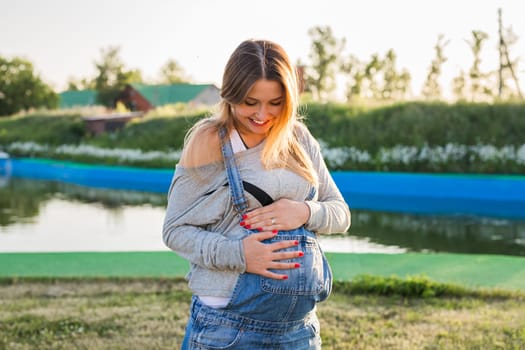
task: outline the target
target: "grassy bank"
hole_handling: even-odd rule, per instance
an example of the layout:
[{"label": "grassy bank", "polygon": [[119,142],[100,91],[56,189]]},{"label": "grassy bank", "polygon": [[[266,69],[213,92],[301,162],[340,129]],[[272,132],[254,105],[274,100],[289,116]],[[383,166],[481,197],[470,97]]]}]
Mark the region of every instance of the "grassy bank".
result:
[{"label": "grassy bank", "polygon": [[[459,103],[455,104],[410,102],[382,106],[356,107],[339,104],[310,104],[302,106],[305,121],[312,133],[322,144],[323,155],[330,169],[345,170],[474,173],[525,174],[525,103],[503,103],[495,104]],[[121,130],[96,136],[90,134],[81,116],[88,112],[58,111],[39,112],[0,118],[0,149],[14,156],[35,157],[70,160],[90,163],[119,164],[151,167],[172,168],[178,159],[186,131],[199,119],[211,113],[211,111],[188,111],[184,114],[165,114],[161,111],[151,112],[144,117],[130,122]]]},{"label": "grassy bank", "polygon": [[[190,293],[184,281],[180,279],[0,279],[0,349],[175,349],[180,346],[189,307]],[[323,349],[523,349],[525,345],[525,294],[492,290],[470,290],[448,285],[419,280],[403,281],[391,278],[371,278],[363,277],[352,282],[336,283],[332,297],[318,306],[322,329]]]}]

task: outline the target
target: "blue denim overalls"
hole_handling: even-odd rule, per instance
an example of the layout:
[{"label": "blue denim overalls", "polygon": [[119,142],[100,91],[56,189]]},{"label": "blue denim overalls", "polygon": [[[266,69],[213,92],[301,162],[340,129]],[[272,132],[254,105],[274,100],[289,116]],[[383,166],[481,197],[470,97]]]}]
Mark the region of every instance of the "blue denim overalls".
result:
[{"label": "blue denim overalls", "polygon": [[[285,240],[297,240],[300,244],[283,251],[302,251],[304,256],[296,260],[302,265],[298,268],[283,271],[289,276],[287,280],[276,280],[249,273],[244,273],[240,275],[228,305],[224,308],[215,309],[202,304],[196,296],[193,297],[187,329],[182,349],[248,349],[252,350],[263,349],[320,349],[319,323],[315,311],[316,303],[325,300],[331,292],[332,282],[332,273],[328,263],[318,244],[315,234],[302,227],[288,231],[280,231],[275,237],[263,242],[270,243]],[[240,217],[245,213],[248,207],[240,174],[235,162],[232,149],[225,130],[221,128],[222,149],[233,203]],[[246,229],[246,235],[257,232]],[[307,199],[313,198],[314,188]]]}]

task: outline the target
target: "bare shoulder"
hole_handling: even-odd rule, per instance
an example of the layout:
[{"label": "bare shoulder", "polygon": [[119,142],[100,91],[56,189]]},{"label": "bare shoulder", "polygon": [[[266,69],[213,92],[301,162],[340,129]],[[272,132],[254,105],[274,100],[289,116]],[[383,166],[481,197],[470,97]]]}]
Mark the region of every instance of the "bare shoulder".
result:
[{"label": "bare shoulder", "polygon": [[222,160],[221,145],[219,134],[216,128],[205,124],[202,124],[191,133],[182,153],[179,164],[184,167],[189,168],[199,167],[217,162]]}]

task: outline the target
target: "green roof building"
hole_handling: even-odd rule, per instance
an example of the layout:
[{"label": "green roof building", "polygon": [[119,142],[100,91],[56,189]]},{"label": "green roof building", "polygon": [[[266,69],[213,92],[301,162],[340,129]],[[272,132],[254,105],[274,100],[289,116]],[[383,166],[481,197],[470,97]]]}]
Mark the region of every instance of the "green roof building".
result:
[{"label": "green roof building", "polygon": [[[122,102],[132,110],[145,112],[156,107],[169,104],[184,103],[195,105],[216,105],[220,100],[220,91],[214,84],[197,84],[179,83],[181,84],[161,85],[131,84],[127,85],[119,95],[115,101],[115,106],[118,100]],[[60,108],[68,108],[82,106],[91,106],[96,104],[96,90],[82,90],[80,91],[67,91],[60,94]]]},{"label": "green roof building", "polygon": [[94,90],[80,90],[76,91],[70,90],[71,91],[66,91],[59,94],[60,99],[59,108],[68,108],[77,107],[92,106],[96,104],[96,96],[97,92]]},{"label": "green roof building", "polygon": [[220,100],[219,89],[215,86],[211,84],[191,84],[179,83],[181,84],[161,85],[130,84],[130,85],[154,106],[160,106],[168,104],[183,103],[201,104],[206,105],[216,104]]}]

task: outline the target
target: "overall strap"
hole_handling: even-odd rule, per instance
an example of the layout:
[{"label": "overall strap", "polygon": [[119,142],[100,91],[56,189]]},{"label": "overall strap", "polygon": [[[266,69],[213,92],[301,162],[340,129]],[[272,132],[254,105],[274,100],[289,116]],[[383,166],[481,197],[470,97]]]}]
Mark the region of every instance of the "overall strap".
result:
[{"label": "overall strap", "polygon": [[244,195],[244,188],[239,170],[235,162],[234,153],[225,127],[221,127],[219,130],[219,134],[222,146],[221,148],[225,165],[231,196],[235,209],[239,215],[243,215],[246,211],[248,207],[248,202]]},{"label": "overall strap", "polygon": [[306,199],[304,199],[308,201],[313,199],[317,191],[316,187],[314,186],[313,185]]}]

